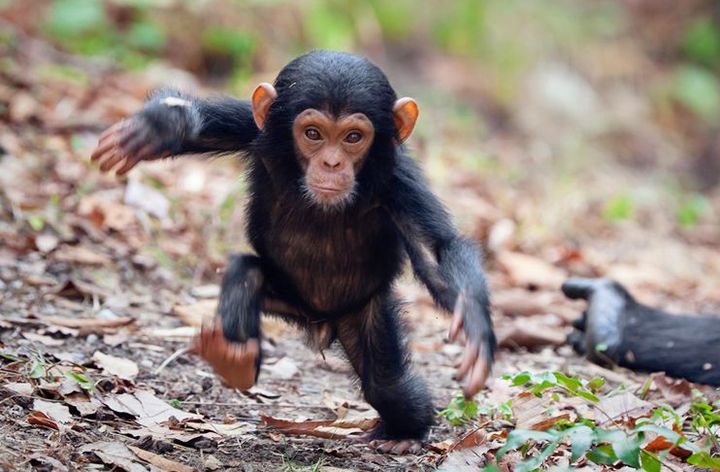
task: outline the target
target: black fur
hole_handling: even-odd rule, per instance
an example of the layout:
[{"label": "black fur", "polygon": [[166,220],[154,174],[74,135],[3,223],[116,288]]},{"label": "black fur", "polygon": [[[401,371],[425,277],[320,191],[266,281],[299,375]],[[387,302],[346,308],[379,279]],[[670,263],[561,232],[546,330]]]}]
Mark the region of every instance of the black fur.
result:
[{"label": "black fur", "polygon": [[710,385],[720,385],[720,319],[716,316],[676,315],[638,303],[623,286],[609,280],[571,279],[562,286],[567,297],[588,299],[589,304],[583,318],[574,323],[575,330],[568,339],[578,352],[601,364],[615,364],[635,370],[648,371],[663,371],[672,376]]},{"label": "black fur", "polygon": [[[489,316],[489,298],[484,280],[479,251],[473,244],[459,236],[439,200],[431,193],[419,167],[396,142],[397,134],[391,111],[397,96],[382,71],[363,58],[345,53],[314,51],[292,61],[280,72],[275,83],[278,96],[271,106],[262,133],[257,130],[247,103],[232,99],[210,102],[184,97],[193,104],[180,119],[176,119],[176,136],[185,136],[180,151],[199,150],[215,152],[244,151],[247,157],[250,198],[248,205],[248,237],[258,256],[234,256],[224,277],[219,312],[228,338],[234,341],[259,336],[258,319],[260,305],[305,327],[320,348],[338,337],[360,378],[366,399],[378,410],[383,420],[375,435],[386,438],[424,438],[433,422],[433,408],[426,384],[411,371],[392,286],[408,254],[419,279],[426,284],[439,306],[451,312],[461,291],[466,297],[465,330],[471,342],[484,346],[490,364],[496,344]],[[341,208],[323,208],[302,197],[301,172],[292,135],[292,125],[297,114],[310,107],[335,114],[363,112],[373,123],[376,135],[357,177],[357,197]],[[273,309],[259,299],[287,306],[290,310]],[[155,98],[149,109],[160,103]]]}]

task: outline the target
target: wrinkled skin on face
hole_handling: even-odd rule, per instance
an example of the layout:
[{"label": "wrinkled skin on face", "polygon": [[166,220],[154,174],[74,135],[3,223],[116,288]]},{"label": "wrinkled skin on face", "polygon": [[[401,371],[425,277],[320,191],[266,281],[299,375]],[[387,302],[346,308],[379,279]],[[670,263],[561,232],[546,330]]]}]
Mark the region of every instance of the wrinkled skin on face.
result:
[{"label": "wrinkled skin on face", "polygon": [[301,167],[304,171],[304,192],[314,202],[325,207],[341,205],[352,200],[354,194],[355,178],[372,143],[374,135],[374,128],[368,117],[360,112],[335,118],[325,112],[314,109],[307,109],[297,116],[293,125],[293,135]]}]

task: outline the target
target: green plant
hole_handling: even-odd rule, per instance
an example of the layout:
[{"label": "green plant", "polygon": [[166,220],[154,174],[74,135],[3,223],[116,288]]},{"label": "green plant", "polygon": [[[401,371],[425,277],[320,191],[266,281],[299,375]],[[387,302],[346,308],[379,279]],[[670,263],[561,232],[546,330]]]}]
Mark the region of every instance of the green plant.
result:
[{"label": "green plant", "polygon": [[[687,416],[681,415],[669,405],[660,404],[649,418],[640,418],[633,424],[605,426],[603,422],[581,417],[574,421],[564,421],[556,423],[555,427],[546,431],[515,429],[509,433],[506,442],[496,454],[498,461],[509,451],[520,450],[524,455],[534,446],[540,447],[540,453],[528,456],[514,467],[517,472],[526,472],[539,468],[561,443],[569,442],[571,446],[571,461],[575,462],[583,456],[595,464],[615,465],[620,462],[626,466],[651,472],[660,471],[665,458],[673,447],[679,446],[692,453],[686,462],[697,466],[720,470],[720,458],[712,456],[710,448],[701,448],[680,428],[688,422],[696,435],[706,437],[717,447],[717,431],[720,426],[720,405],[712,405],[699,396],[692,404]],[[569,376],[559,372],[545,372],[537,374],[523,372],[503,377],[516,386],[524,386],[525,390],[541,397],[547,393],[552,393],[554,398],[577,396],[595,405],[600,401],[599,394],[605,384],[604,379],[597,377],[590,380]],[[664,438],[662,449],[656,454],[643,448],[648,439],[648,434]],[[670,421],[672,428],[666,426]]]},{"label": "green plant", "polygon": [[447,421],[456,426],[470,421],[475,417],[478,412],[478,405],[473,399],[466,399],[462,393],[457,393],[451,400],[446,408],[438,413],[438,415],[446,419]]}]

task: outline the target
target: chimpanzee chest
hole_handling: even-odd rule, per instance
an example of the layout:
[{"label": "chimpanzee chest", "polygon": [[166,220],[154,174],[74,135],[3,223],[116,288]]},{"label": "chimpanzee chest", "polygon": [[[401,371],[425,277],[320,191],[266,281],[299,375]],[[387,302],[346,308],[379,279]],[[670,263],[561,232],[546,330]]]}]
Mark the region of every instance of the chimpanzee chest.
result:
[{"label": "chimpanzee chest", "polygon": [[356,308],[367,301],[379,290],[388,286],[399,272],[401,264],[401,242],[395,226],[383,209],[377,208],[366,212],[310,213],[296,211],[286,212],[278,211],[270,223],[265,246],[268,254],[260,254],[271,259],[273,266],[279,268],[281,281],[271,281],[285,286],[290,285],[294,296],[320,315]]}]

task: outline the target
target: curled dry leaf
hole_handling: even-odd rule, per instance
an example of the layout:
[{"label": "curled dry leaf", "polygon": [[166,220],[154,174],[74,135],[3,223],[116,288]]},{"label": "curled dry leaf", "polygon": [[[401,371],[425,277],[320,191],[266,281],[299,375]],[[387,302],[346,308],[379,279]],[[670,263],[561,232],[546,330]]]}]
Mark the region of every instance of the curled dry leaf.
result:
[{"label": "curled dry leaf", "polygon": [[565,343],[567,332],[559,318],[550,315],[548,316],[534,316],[515,319],[508,322],[500,323],[497,330],[498,346],[505,348],[515,348],[520,347],[535,348],[545,346],[559,346]]},{"label": "curled dry leaf", "polygon": [[379,420],[377,417],[372,420],[364,418],[352,422],[348,419],[338,420],[304,421],[296,421],[280,419],[265,415],[260,415],[261,425],[269,427],[276,431],[290,435],[305,435],[330,439],[346,439],[350,437],[357,436],[375,426]]},{"label": "curled dry leaf", "polygon": [[127,446],[129,450],[133,452],[138,457],[146,462],[155,466],[165,471],[172,472],[193,472],[196,470],[191,467],[163,457],[159,455],[139,448],[134,446]]},{"label": "curled dry leaf", "polygon": [[71,264],[102,266],[109,265],[113,262],[109,257],[101,253],[95,251],[84,246],[72,246],[64,245],[55,251],[52,256],[54,260]]},{"label": "curled dry leaf", "polygon": [[106,372],[126,380],[133,380],[139,372],[138,366],[134,361],[127,359],[113,356],[105,354],[97,350],[92,357],[93,361]]},{"label": "curled dry leaf", "polygon": [[131,317],[121,317],[113,319],[83,318],[70,318],[58,316],[42,316],[39,319],[47,324],[59,326],[73,329],[90,330],[102,330],[108,328],[116,328],[129,325],[135,322],[135,319]]}]

